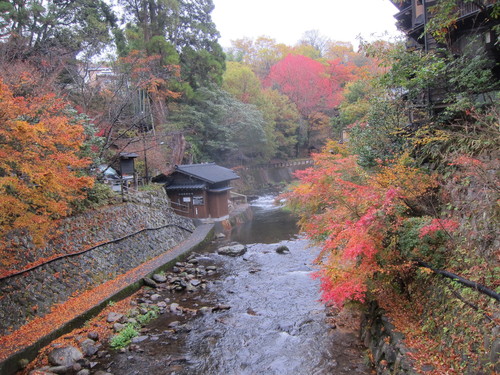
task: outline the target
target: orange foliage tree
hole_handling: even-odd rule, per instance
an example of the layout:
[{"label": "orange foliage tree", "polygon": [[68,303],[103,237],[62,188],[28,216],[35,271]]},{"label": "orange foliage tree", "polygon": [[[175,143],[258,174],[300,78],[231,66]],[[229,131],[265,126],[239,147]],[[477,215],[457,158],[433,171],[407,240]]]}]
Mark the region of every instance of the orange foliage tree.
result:
[{"label": "orange foliage tree", "polygon": [[407,166],[403,157],[390,166],[380,166],[376,172],[367,172],[359,166],[355,155],[350,155],[342,146],[330,141],[321,153],[314,155],[315,167],[296,173],[301,182],[285,195],[291,207],[300,215],[302,227],[311,239],[322,246],[322,251],[317,260],[320,265],[317,275],[321,279],[323,300],[340,307],[348,300],[364,301],[368,292],[378,289],[377,280],[384,279],[379,275],[384,275],[405,272],[411,264],[411,259],[401,254],[391,240],[410,215],[412,203],[424,195],[437,184],[435,176],[429,175],[416,168]]},{"label": "orange foliage tree", "polygon": [[[93,182],[92,178],[81,175],[80,170],[89,165],[90,161],[79,156],[79,152],[84,140],[83,126],[73,123],[71,118],[65,114],[66,103],[51,94],[29,97],[15,97],[9,87],[0,80],[0,202],[0,235],[3,239],[0,249],[5,250],[9,246],[5,235],[12,230],[19,230],[24,234],[30,235],[35,243],[43,243],[48,232],[54,225],[56,219],[63,217],[70,213],[70,203],[84,197],[84,189],[92,187]],[[0,255],[0,262],[6,264],[14,262],[5,253]]]}]

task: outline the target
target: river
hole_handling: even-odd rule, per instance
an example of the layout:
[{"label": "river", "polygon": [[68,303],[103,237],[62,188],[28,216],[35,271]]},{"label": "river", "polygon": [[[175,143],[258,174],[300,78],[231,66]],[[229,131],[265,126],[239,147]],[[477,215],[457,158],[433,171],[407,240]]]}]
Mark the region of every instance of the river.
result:
[{"label": "river", "polygon": [[[170,301],[175,301],[188,309],[196,310],[203,306],[220,306],[215,312],[192,315],[186,314],[165,314],[148,325],[144,331],[149,338],[127,351],[110,355],[100,367],[114,374],[242,375],[277,374],[311,375],[316,374],[370,374],[363,352],[354,332],[332,325],[324,305],[319,302],[319,282],[311,277],[313,270],[312,262],[319,249],[310,246],[307,240],[299,234],[293,217],[279,207],[275,207],[273,197],[267,195],[253,202],[254,219],[235,228],[229,237],[218,241],[196,255],[196,264],[216,267],[217,273],[207,278],[207,288],[201,293],[170,293]],[[247,251],[243,256],[231,257],[218,254],[215,250],[231,240],[247,245]],[[283,253],[275,252],[279,246],[285,246],[290,250]]]}]

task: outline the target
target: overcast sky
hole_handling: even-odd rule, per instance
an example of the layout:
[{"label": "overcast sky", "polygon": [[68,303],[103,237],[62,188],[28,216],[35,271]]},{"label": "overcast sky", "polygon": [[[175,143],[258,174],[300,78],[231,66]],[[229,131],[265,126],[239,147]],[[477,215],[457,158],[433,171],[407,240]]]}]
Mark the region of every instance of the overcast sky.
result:
[{"label": "overcast sky", "polygon": [[212,14],[212,18],[221,34],[220,44],[224,47],[229,47],[231,40],[239,39],[245,37],[255,38],[263,35],[273,38],[278,42],[293,46],[300,40],[304,32],[310,30],[319,30],[320,34],[332,40],[351,42],[357,48],[356,36],[360,35],[365,39],[373,40],[372,34],[381,35],[387,32],[393,36],[398,34],[393,16],[397,11],[396,7],[388,0],[214,0],[215,8]]}]

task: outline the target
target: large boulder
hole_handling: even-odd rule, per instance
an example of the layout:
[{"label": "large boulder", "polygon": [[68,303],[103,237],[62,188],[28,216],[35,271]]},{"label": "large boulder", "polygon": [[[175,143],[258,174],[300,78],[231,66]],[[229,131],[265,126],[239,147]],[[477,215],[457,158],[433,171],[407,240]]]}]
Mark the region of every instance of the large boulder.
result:
[{"label": "large boulder", "polygon": [[83,353],[78,349],[72,346],[66,346],[68,347],[57,348],[50,352],[48,359],[50,363],[55,366],[70,366],[79,360],[83,358]]},{"label": "large boulder", "polygon": [[247,250],[247,247],[244,245],[236,243],[237,244],[233,244],[219,248],[217,252],[222,255],[231,256],[235,257],[243,255]]}]

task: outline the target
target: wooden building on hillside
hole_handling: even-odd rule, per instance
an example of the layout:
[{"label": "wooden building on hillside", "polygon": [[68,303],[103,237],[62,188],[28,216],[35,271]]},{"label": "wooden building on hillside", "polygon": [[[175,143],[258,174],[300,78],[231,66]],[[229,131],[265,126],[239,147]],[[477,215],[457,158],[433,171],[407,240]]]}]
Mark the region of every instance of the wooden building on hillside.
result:
[{"label": "wooden building on hillside", "polygon": [[[433,7],[437,4],[437,0],[390,0],[399,10],[395,17],[397,21],[397,27],[406,34],[408,49],[420,49],[426,52],[434,51],[438,49],[446,49],[457,57],[472,54],[476,55],[480,53],[490,61],[490,68],[496,80],[500,81],[500,51],[499,36],[495,31],[500,23],[500,18],[493,16],[495,0],[466,1],[462,0],[455,0],[455,7],[457,14],[457,19],[446,35],[446,44],[440,43],[426,29],[427,24],[434,16]],[[449,105],[448,92],[453,89],[443,84],[423,91],[420,99],[414,99],[414,108],[431,109],[435,112],[440,112]],[[476,95],[486,101],[482,92],[477,92]],[[410,113],[410,121],[419,123]]]},{"label": "wooden building on hillside", "polygon": [[204,164],[176,165],[174,172],[169,175],[165,188],[171,201],[172,207],[176,213],[192,218],[223,218],[229,214],[229,201],[230,181],[240,178],[238,175],[230,169],[219,166],[214,163],[208,163]]},{"label": "wooden building on hillside", "polygon": [[[484,51],[487,57],[496,63],[500,62],[500,47],[498,43],[499,35],[494,31],[500,22],[500,18],[493,16],[496,0],[466,1],[456,0],[457,19],[455,24],[450,29],[447,36],[447,45],[439,44],[430,33],[425,31],[426,24],[433,18],[432,7],[437,4],[437,0],[389,0],[400,10],[395,16],[398,28],[408,36],[408,47],[420,48],[427,52],[440,48],[447,48],[456,56],[463,55],[468,47],[476,51]],[[496,76],[500,80],[500,69],[497,65],[492,67]]]}]

